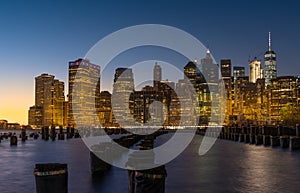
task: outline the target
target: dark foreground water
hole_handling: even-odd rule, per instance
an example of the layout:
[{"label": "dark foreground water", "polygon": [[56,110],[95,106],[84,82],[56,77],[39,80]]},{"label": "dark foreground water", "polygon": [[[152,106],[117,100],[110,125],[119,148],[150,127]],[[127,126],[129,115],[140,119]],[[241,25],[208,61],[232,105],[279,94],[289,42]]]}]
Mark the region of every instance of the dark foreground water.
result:
[{"label": "dark foreground water", "polygon": [[[201,136],[196,136],[188,148],[178,157],[165,166],[168,174],[166,182],[166,193],[187,193],[210,192],[276,192],[280,193],[285,192],[300,192],[300,151],[296,152],[291,152],[277,148],[251,145],[223,140],[218,140],[213,147],[205,156],[197,156],[198,149],[201,141]],[[69,178],[69,193],[127,193],[127,171],[114,167],[101,178],[92,178],[90,174],[89,161],[89,151],[80,138],[62,141],[49,141],[45,142],[40,139],[34,141],[30,139],[24,143],[19,141],[18,146],[10,146],[8,140],[0,142],[0,193],[35,193],[35,179],[33,172],[36,163],[60,162],[68,164]]]}]

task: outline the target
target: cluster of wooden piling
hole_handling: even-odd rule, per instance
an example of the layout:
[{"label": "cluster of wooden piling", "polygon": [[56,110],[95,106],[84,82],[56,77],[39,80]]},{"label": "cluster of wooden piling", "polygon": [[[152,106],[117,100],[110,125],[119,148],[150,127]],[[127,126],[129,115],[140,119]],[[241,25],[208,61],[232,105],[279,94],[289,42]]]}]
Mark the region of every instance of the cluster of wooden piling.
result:
[{"label": "cluster of wooden piling", "polygon": [[54,141],[54,139],[55,141],[57,136],[58,140],[65,140],[65,136],[68,139],[75,138],[79,138],[80,136],[78,131],[75,132],[75,129],[72,127],[67,127],[66,132],[64,131],[62,127],[59,127],[59,132],[57,132],[55,127],[42,127],[41,136],[42,134],[42,139],[47,141],[49,138]]},{"label": "cluster of wooden piling", "polygon": [[[16,133],[9,132],[7,133],[1,133],[0,136],[0,143],[3,140],[10,140],[10,145],[12,145],[13,146],[18,144],[18,138],[16,134]],[[28,137],[31,138],[37,139],[39,135],[38,134],[37,132],[33,132],[28,136],[25,129],[22,129],[20,135],[19,133],[19,137],[23,143],[24,142],[29,139],[28,138]]]},{"label": "cluster of wooden piling", "polygon": [[[100,158],[96,155],[101,155],[102,158],[106,156],[106,161],[112,158],[116,158],[122,155],[112,155],[115,153],[120,153],[118,152],[112,151],[112,143],[110,142],[105,142],[107,143],[102,143],[95,145],[91,147],[90,156],[91,172],[93,176],[105,173],[107,170],[111,168],[111,165]],[[142,145],[142,147],[149,148],[149,144],[152,150],[153,146],[153,141],[160,135],[165,134],[168,132],[164,130],[158,130],[158,131],[152,134],[145,136],[147,135],[140,135],[134,134],[118,137],[120,138],[111,139],[116,143],[117,143],[121,146],[126,147],[129,151],[129,148],[136,144],[140,149]],[[105,131],[110,135],[118,133],[120,134],[124,133],[128,133],[129,132],[123,129],[112,129],[109,131]]]},{"label": "cluster of wooden piling", "polygon": [[291,128],[280,126],[261,126],[239,127],[217,127],[213,128],[213,127],[208,130],[207,128],[203,129],[203,128],[198,130],[197,133],[201,135],[205,135],[209,137],[217,137],[221,139],[229,140],[246,143],[258,145],[270,146],[275,147],[288,148],[292,151],[295,150],[300,149],[300,125],[296,124],[295,128]]},{"label": "cluster of wooden piling", "polygon": [[[130,156],[127,163],[128,171],[128,192],[131,193],[149,192],[164,193],[165,191],[165,180],[167,176],[167,173],[164,165],[149,169],[141,170],[135,170],[131,168],[136,168],[136,164],[154,164],[155,157],[154,152],[152,156],[146,156],[138,163],[135,162],[133,158],[141,152],[133,152]],[[157,136],[161,135],[166,133],[168,131],[161,131],[148,136],[147,136],[138,143],[139,150],[149,150],[153,149],[155,140]]]},{"label": "cluster of wooden piling", "polygon": [[[43,140],[47,140],[46,141],[50,139],[54,141],[57,137],[59,141],[60,140],[65,140],[65,138],[69,139],[74,138],[80,138],[79,132],[77,131],[73,128],[68,127],[65,132],[61,126],[58,131],[58,133],[55,127],[42,127],[41,131],[35,130],[28,134],[28,133],[25,128],[21,130],[19,136],[20,140],[23,142],[27,141],[30,138],[34,138],[32,139],[36,140],[41,136]],[[0,144],[2,140],[10,140],[10,145],[14,146],[18,144],[18,137],[16,133],[8,132],[4,132],[6,133],[0,133]]]}]

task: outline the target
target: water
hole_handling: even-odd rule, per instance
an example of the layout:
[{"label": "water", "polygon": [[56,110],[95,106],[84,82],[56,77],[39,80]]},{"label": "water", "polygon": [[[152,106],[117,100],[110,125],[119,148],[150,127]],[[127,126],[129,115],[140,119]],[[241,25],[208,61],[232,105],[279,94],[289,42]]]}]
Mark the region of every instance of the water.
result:
[{"label": "water", "polygon": [[[171,162],[166,165],[168,175],[166,181],[166,193],[175,193],[224,192],[299,192],[300,188],[300,184],[298,181],[300,178],[300,151],[292,152],[278,148],[251,145],[229,141],[222,140],[218,140],[211,150],[205,155],[201,157],[197,155],[198,149],[202,138],[197,135],[190,145],[181,155]],[[35,192],[35,180],[33,172],[36,163],[42,163],[55,162],[68,163],[69,179],[69,193],[93,193],[97,192],[110,193],[127,193],[127,171],[114,167],[101,178],[92,178],[90,174],[89,161],[89,151],[80,138],[62,141],[43,141],[39,139],[35,141],[31,139],[23,143],[19,141],[17,146],[10,146],[8,140],[5,140],[0,143],[0,193],[31,193]],[[169,136],[161,136],[160,140]]]}]

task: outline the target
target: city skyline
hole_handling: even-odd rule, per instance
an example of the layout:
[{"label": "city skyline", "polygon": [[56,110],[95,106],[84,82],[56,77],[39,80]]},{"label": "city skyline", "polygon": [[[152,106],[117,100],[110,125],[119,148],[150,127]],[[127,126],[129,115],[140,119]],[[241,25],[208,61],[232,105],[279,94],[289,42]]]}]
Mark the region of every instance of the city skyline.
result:
[{"label": "city skyline", "polygon": [[[35,4],[27,4],[21,1],[17,2],[2,1],[0,8],[4,26],[1,37],[0,55],[2,59],[1,87],[6,92],[1,96],[0,113],[0,118],[6,119],[12,122],[19,122],[26,125],[28,106],[34,105],[34,86],[32,77],[44,73],[55,74],[58,79],[67,82],[67,62],[83,56],[98,40],[111,33],[124,27],[145,23],[159,23],[180,28],[190,33],[211,48],[213,56],[219,61],[224,58],[231,58],[233,66],[244,66],[248,71],[248,58],[256,56],[263,60],[263,54],[267,48],[268,31],[272,31],[272,47],[278,55],[278,76],[289,75],[298,75],[300,70],[297,60],[299,40],[297,36],[300,31],[298,24],[300,19],[297,15],[297,3],[286,3],[272,2],[250,1],[245,3],[236,1],[231,3],[223,2],[215,2],[211,1],[197,2],[193,1],[183,2],[152,2],[144,3],[136,1],[124,2],[73,2],[35,2]],[[273,11],[271,20],[266,10],[266,6]],[[87,14],[77,14],[83,10],[89,10]],[[107,10],[115,10],[113,13]]]},{"label": "city skyline", "polygon": [[[28,125],[39,127],[52,125],[57,126],[76,126],[77,124],[96,127],[100,126],[99,122],[104,123],[105,127],[116,126],[126,126],[138,124],[148,124],[147,119],[151,120],[149,113],[152,102],[158,101],[164,104],[166,112],[162,114],[162,110],[155,109],[156,113],[160,114],[159,122],[166,126],[173,126],[178,125],[178,115],[185,111],[191,111],[190,107],[179,107],[182,101],[181,97],[186,95],[179,96],[188,86],[189,82],[193,84],[197,98],[197,102],[190,98],[189,101],[194,101],[194,107],[200,119],[198,124],[208,124],[213,112],[218,112],[221,107],[212,107],[211,102],[219,98],[218,93],[223,89],[212,86],[219,82],[221,77],[225,83],[226,101],[225,121],[220,123],[225,125],[264,124],[278,124],[282,119],[289,124],[280,109],[294,107],[298,108],[299,95],[299,77],[287,76],[281,76],[267,80],[263,75],[269,66],[262,68],[260,59],[249,60],[249,75],[246,76],[244,68],[239,66],[232,66],[230,59],[222,59],[219,66],[215,65],[208,48],[205,57],[198,61],[190,61],[183,67],[184,75],[175,81],[162,78],[163,69],[158,62],[153,62],[153,80],[144,82],[143,88],[136,87],[135,73],[132,68],[119,67],[115,69],[113,84],[113,90],[100,90],[100,72],[101,66],[93,64],[87,60],[81,59],[69,62],[68,101],[64,101],[63,89],[64,83],[54,79],[54,75],[43,74],[35,78],[35,106],[30,107]],[[142,74],[150,69],[138,69],[136,74]],[[269,47],[266,55],[273,52],[270,47],[270,37],[269,39]],[[270,62],[270,57],[265,57],[265,62]],[[57,83],[61,83],[62,87],[56,87]],[[161,120],[162,116],[166,117],[165,121]],[[63,122],[65,116],[69,121]],[[74,121],[75,114],[78,120]],[[143,80],[149,80],[145,76]],[[99,97],[103,93],[104,98]],[[66,104],[66,110],[63,110]],[[290,102],[292,106],[288,107]]]},{"label": "city skyline", "polygon": [[[248,68],[249,68],[248,73],[244,74],[245,77],[249,77],[249,82],[255,83],[257,79],[265,78],[263,76],[264,72],[263,74],[264,69],[261,64],[262,62],[255,57],[254,60],[248,60],[249,64]],[[221,59],[219,63],[218,62],[220,72],[224,78],[222,71],[222,70],[226,68],[226,73],[225,77],[227,76],[234,77],[234,71],[235,67],[240,68],[240,66],[237,66],[231,65],[231,58],[227,58],[225,59]],[[153,75],[155,75],[156,74],[155,70],[156,66],[160,68],[159,77],[158,79],[157,76],[158,75],[154,76],[154,80],[159,79],[157,80],[164,81],[169,81],[164,76],[162,80],[162,69],[158,62],[154,62],[156,63],[153,63]],[[35,76],[36,81],[41,77],[45,76],[50,78],[53,83],[51,84],[55,85],[55,81],[58,82],[62,83],[62,84],[64,88],[64,82],[62,82],[56,79],[54,80],[55,75],[49,75],[43,72],[40,76],[36,77]],[[84,61],[79,58],[78,60],[74,61],[68,61],[69,69],[73,67],[72,63],[76,64],[80,61]],[[34,112],[35,111],[41,112],[40,111],[42,110],[38,109],[35,109],[36,108],[40,107],[40,105],[35,105],[31,107],[30,108],[31,111],[34,107]],[[64,98],[68,96],[70,92],[70,86],[69,81],[66,85],[68,85],[68,90],[66,94],[64,94]],[[112,93],[112,90],[100,90],[100,84],[99,87],[99,95],[101,91]],[[143,89],[140,84],[138,89],[135,85],[135,88],[133,88],[137,91]],[[269,39],[269,47],[266,53],[271,50],[270,45],[270,37]],[[37,96],[38,91],[36,89],[38,88],[35,84],[35,92]],[[29,114],[30,111],[28,111],[28,124],[30,124],[29,121],[30,121]],[[259,69],[258,75],[255,74],[257,74],[257,65],[259,65],[258,69]],[[36,95],[35,98],[35,104],[37,104],[37,97]],[[206,53],[210,54],[210,50],[208,48]],[[222,67],[224,67],[225,66],[221,63],[225,62],[225,65],[228,65],[224,68]],[[134,83],[136,81],[135,76],[133,79]],[[156,87],[155,86],[155,81],[154,81],[152,86]],[[25,123],[21,123],[21,125],[28,125]],[[224,80],[226,86],[226,77]],[[70,73],[69,75],[69,80],[70,82]],[[146,84],[145,84],[144,86],[150,86]],[[64,93],[64,90],[67,90],[63,89],[62,93]],[[254,69],[253,65],[255,65],[256,66]],[[202,63],[203,61],[202,60],[204,59],[201,59]],[[229,65],[226,64],[229,62]],[[92,65],[94,64],[89,64]],[[76,73],[77,69],[75,72]]]}]

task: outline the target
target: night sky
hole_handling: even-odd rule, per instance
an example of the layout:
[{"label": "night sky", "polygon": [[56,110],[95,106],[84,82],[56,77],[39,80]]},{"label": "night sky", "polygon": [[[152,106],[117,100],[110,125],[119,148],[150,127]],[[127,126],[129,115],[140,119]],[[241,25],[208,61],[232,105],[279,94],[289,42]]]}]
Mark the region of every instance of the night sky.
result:
[{"label": "night sky", "polygon": [[0,4],[0,18],[1,23],[0,38],[0,65],[1,69],[0,82],[1,86],[0,105],[0,119],[6,119],[10,122],[18,122],[27,125],[27,113],[29,106],[34,105],[34,77],[44,73],[52,74],[67,84],[68,70],[68,61],[83,57],[90,48],[103,37],[119,29],[133,25],[153,23],[174,26],[191,34],[201,41],[205,46],[209,46],[212,54],[218,63],[222,58],[231,58],[233,66],[245,66],[248,71],[248,58],[256,56],[262,60],[263,54],[267,50],[268,32],[272,32],[272,48],[277,54],[278,75],[300,75],[300,67],[298,59],[300,52],[300,17],[299,12],[300,4],[296,1],[216,1],[212,0],[202,1],[95,1],[8,1],[2,0]]}]

